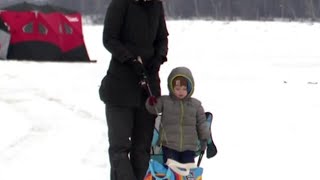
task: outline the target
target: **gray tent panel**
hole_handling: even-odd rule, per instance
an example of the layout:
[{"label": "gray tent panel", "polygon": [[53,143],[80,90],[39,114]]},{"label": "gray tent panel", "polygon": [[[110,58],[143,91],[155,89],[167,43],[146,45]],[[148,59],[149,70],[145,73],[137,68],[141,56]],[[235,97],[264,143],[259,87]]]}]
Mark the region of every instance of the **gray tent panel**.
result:
[{"label": "gray tent panel", "polygon": [[10,41],[10,36],[11,38],[10,34],[4,31],[0,30],[0,59],[7,59],[7,55]]}]

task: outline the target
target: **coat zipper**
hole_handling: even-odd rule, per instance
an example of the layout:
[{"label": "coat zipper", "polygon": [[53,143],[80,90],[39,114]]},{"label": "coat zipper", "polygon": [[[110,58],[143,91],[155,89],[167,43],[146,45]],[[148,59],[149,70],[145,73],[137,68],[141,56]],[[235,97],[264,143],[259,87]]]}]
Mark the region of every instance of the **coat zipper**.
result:
[{"label": "coat zipper", "polygon": [[180,101],[181,112],[180,121],[180,127],[179,125],[180,129],[180,151],[182,150],[183,142],[183,133],[184,135],[183,130],[183,126],[184,112],[184,108],[183,103],[184,102]]}]

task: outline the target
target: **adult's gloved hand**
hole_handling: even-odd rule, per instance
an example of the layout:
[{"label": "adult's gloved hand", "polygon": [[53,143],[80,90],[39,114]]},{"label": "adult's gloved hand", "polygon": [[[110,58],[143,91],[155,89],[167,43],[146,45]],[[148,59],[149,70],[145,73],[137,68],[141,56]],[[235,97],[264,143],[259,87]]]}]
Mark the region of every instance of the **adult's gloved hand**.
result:
[{"label": "adult's gloved hand", "polygon": [[154,96],[150,96],[148,99],[148,101],[149,105],[154,106],[157,102],[157,98]]},{"label": "adult's gloved hand", "polygon": [[130,66],[131,64],[131,66],[133,69],[135,73],[138,77],[140,81],[139,82],[139,83],[142,88],[145,88],[147,86],[148,80],[145,70],[144,66],[143,66],[141,57],[137,56],[139,57],[130,59],[127,61]]},{"label": "adult's gloved hand", "polygon": [[158,54],[157,54],[153,56],[150,60],[147,65],[147,69],[151,72],[157,72],[159,71],[162,64],[165,60],[164,57]]},{"label": "adult's gloved hand", "polygon": [[201,151],[205,151],[207,147],[207,140],[201,140],[200,143],[200,149]]},{"label": "adult's gloved hand", "polygon": [[130,59],[129,59],[127,63],[130,64],[136,74],[139,78],[143,77],[145,74],[144,66],[143,65],[141,59],[139,61],[138,58],[132,58]]}]

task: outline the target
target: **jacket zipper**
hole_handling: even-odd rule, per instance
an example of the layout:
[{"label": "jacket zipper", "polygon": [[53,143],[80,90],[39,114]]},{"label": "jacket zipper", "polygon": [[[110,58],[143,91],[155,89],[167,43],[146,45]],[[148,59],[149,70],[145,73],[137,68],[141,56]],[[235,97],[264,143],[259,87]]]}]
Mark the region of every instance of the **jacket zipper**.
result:
[{"label": "jacket zipper", "polygon": [[180,121],[180,127],[179,125],[180,131],[180,151],[182,150],[183,142],[183,126],[184,112],[184,108],[183,103],[184,102],[180,101],[181,112]]}]

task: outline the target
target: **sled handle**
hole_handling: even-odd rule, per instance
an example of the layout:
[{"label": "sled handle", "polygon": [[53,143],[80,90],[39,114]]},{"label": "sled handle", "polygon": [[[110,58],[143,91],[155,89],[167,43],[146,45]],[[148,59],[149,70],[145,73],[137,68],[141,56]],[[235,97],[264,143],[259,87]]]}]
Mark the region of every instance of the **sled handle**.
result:
[{"label": "sled handle", "polygon": [[202,158],[204,154],[205,151],[201,151],[201,152],[198,159],[197,166],[198,167],[199,167],[202,160]]},{"label": "sled handle", "polygon": [[186,164],[180,163],[178,162],[169,158],[166,163],[170,169],[177,173],[178,174],[184,176],[188,176],[190,173],[190,169],[198,167],[193,163],[184,163]]}]

